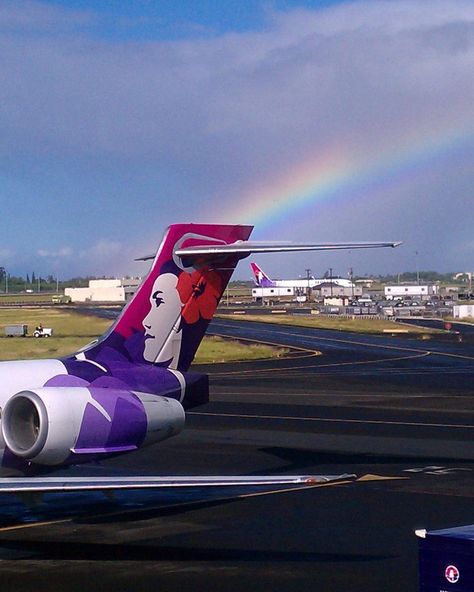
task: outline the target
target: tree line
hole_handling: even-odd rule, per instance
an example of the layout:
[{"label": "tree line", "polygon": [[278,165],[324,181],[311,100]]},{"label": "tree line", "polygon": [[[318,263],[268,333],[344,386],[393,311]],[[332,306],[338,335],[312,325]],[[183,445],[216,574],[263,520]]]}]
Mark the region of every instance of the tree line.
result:
[{"label": "tree line", "polygon": [[24,276],[11,275],[6,271],[5,267],[0,266],[0,293],[39,292],[56,292],[56,290],[62,291],[66,288],[75,287],[88,287],[90,280],[97,279],[106,279],[105,277],[99,278],[95,276],[76,277],[65,280],[59,280],[50,274],[43,278],[41,275],[38,275],[33,271],[30,276],[29,272]]}]

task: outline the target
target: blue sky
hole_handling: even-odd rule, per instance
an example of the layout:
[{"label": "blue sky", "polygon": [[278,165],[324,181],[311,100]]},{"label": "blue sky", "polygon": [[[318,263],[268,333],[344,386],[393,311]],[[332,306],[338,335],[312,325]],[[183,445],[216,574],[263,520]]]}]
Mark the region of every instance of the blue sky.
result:
[{"label": "blue sky", "polygon": [[226,0],[220,3],[213,0],[177,1],[169,0],[114,0],[100,3],[96,0],[51,0],[49,4],[75,11],[80,10],[91,14],[89,29],[100,37],[119,40],[128,39],[154,40],[159,39],[179,39],[197,37],[209,37],[230,32],[240,32],[257,31],[266,27],[268,14],[302,8],[319,9],[338,4],[342,4],[344,0],[271,0],[267,1],[253,0],[242,1],[236,0]]},{"label": "blue sky", "polygon": [[[274,276],[295,276],[310,267],[316,275],[331,266],[343,276],[351,265],[357,273],[397,272],[415,268],[464,271],[473,269],[472,203],[474,140],[474,5],[470,0],[434,1],[418,0],[355,0],[350,2],[284,1],[222,2],[23,0],[4,0],[0,5],[0,204],[1,212],[0,263],[13,274],[59,275],[64,278],[80,274],[115,275],[144,272],[132,259],[155,248],[166,225],[178,221],[256,223],[255,238],[305,241],[372,240],[405,240],[405,245],[397,251],[322,255],[312,254],[261,258],[260,263]],[[337,162],[369,164],[383,154],[409,154],[415,144],[423,148],[422,156],[404,169],[389,167],[366,185],[347,183],[338,187],[337,197],[328,194],[297,208],[289,195],[286,215],[248,220],[248,200],[296,174],[303,164],[323,162],[329,155]],[[243,262],[237,277],[250,278],[250,268]]]}]

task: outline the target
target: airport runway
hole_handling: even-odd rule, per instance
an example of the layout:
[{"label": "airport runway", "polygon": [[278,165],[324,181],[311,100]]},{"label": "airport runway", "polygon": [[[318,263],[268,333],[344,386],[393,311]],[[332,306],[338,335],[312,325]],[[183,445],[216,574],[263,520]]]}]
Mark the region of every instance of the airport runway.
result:
[{"label": "airport runway", "polygon": [[312,589],[324,591],[417,591],[417,527],[431,529],[474,523],[474,449],[472,438],[474,423],[474,348],[470,344],[358,335],[215,319],[211,332],[285,345],[291,349],[288,356],[279,360],[200,367],[211,374],[212,402],[189,413],[186,430],[177,438],[107,463],[108,467],[133,471],[184,474],[356,473],[358,481],[248,497],[236,503],[167,512],[163,517],[148,511],[71,521],[24,526],[14,530],[0,530],[0,582],[5,589],[42,591],[51,589],[152,590],[283,590]]}]

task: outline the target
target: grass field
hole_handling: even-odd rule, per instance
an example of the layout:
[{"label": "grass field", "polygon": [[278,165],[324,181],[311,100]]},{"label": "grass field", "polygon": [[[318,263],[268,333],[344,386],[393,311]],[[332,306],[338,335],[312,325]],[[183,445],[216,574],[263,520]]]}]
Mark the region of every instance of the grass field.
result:
[{"label": "grass field", "polygon": [[[299,315],[292,316],[284,314],[278,315],[260,315],[246,314],[238,317],[242,320],[264,322],[305,327],[356,332],[371,334],[380,334],[392,331],[395,332],[406,331],[410,333],[424,335],[439,333],[439,330],[401,324],[378,319],[329,317],[316,315],[307,316]],[[218,314],[219,318],[237,318],[232,315]]]},{"label": "grass field", "polygon": [[46,292],[36,292],[29,294],[18,294],[4,293],[0,294],[0,304],[3,302],[7,303],[11,303],[26,304],[31,303],[35,304],[44,302],[45,303],[51,303],[54,293]]},{"label": "grass field", "polygon": [[232,340],[226,340],[220,337],[214,336],[205,337],[199,348],[194,362],[195,364],[206,363],[214,363],[249,360],[279,357],[286,354],[288,350],[261,344],[248,344]]},{"label": "grass field", "polygon": [[[37,308],[16,308],[0,310],[0,360],[44,358],[57,357],[72,353],[88,343],[104,332],[111,324],[110,320],[101,319],[51,307]],[[30,336],[24,338],[18,337],[4,337],[4,326],[11,324],[28,324]],[[53,327],[53,336],[49,338],[33,338],[32,334],[35,328],[40,323],[45,327]]]},{"label": "grass field", "polygon": [[[43,358],[54,358],[63,356],[73,353],[103,333],[110,326],[111,321],[81,314],[63,309],[49,307],[0,309],[0,360],[30,359]],[[195,363],[207,363],[265,358],[277,356],[284,354],[285,350],[259,344],[251,345],[234,341],[230,341],[215,337],[206,337],[201,344],[196,356]],[[4,326],[10,324],[28,324],[30,336],[26,337],[4,337]],[[49,338],[33,338],[32,334],[35,328],[40,323],[45,327],[53,327],[53,336]]]}]

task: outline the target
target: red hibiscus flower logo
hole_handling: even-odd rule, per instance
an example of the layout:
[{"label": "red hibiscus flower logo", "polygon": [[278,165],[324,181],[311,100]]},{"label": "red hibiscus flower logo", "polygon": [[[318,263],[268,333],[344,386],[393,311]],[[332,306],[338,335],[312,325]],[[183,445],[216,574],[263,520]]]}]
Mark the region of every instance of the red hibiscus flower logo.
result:
[{"label": "red hibiscus flower logo", "polygon": [[185,272],[181,273],[178,279],[177,288],[181,301],[184,305],[181,315],[189,325],[196,322],[201,318],[208,320],[212,318],[222,293],[222,281],[219,275],[215,272],[210,271],[206,268],[189,274]]}]

